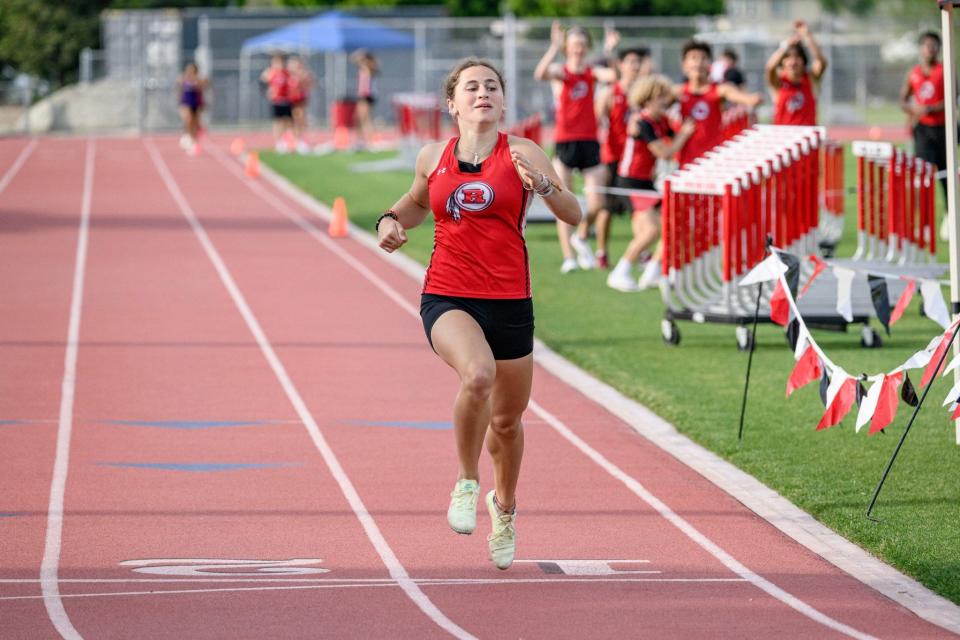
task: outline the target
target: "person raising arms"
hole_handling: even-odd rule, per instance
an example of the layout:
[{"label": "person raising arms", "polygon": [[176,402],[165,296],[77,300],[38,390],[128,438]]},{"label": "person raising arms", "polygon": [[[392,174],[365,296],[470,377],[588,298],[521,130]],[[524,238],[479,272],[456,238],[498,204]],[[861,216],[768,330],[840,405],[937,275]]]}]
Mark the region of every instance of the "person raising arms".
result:
[{"label": "person raising arms", "polygon": [[432,210],[435,223],[434,247],[424,281],[420,311],[427,339],[436,354],[456,372],[461,382],[454,402],[453,421],[459,472],[447,513],[448,523],[456,533],[467,534],[474,532],[480,481],[478,463],[484,442],[494,464],[494,487],[484,498],[493,524],[487,540],[490,557],[497,568],[506,569],[512,564],[516,547],[516,492],[524,446],[522,415],[529,401],[533,370],[532,356],[534,319],[528,254],[524,238],[525,213],[534,195],[539,194],[559,221],[575,226],[582,218],[578,200],[563,186],[545,153],[532,141],[497,131],[504,107],[504,86],[501,74],[490,62],[471,57],[454,66],[443,85],[447,108],[459,127],[459,137],[427,145],[419,152],[412,187],[377,221],[378,246],[391,253],[407,242],[406,230],[418,226]]},{"label": "person raising arms", "polygon": [[[649,49],[641,47],[621,51],[618,56],[618,82],[605,86],[598,95],[596,111],[598,119],[607,123],[606,133],[600,151],[601,161],[606,167],[607,186],[613,186],[617,175],[617,166],[622,155],[627,136],[627,122],[630,109],[627,98],[631,88],[638,79],[649,76],[653,67]],[[605,193],[603,207],[599,211],[595,221],[597,240],[596,256],[599,268],[608,268],[607,243],[612,215],[618,215],[629,211],[629,200]]]},{"label": "person raising arms", "polygon": [[[798,20],[794,25],[795,31],[770,57],[765,68],[768,87],[775,105],[773,123],[781,125],[795,125],[812,126],[817,124],[816,101],[816,90],[827,65],[827,61],[812,35],[806,23]],[[808,68],[808,59],[807,48],[814,57]]]},{"label": "person raising arms", "polygon": [[[561,272],[567,273],[577,268],[590,269],[596,267],[596,260],[587,243],[589,225],[603,206],[605,196],[595,188],[605,186],[606,167],[601,164],[594,96],[595,82],[613,83],[617,80],[616,71],[609,67],[590,67],[585,60],[592,43],[588,32],[577,26],[565,31],[556,20],[551,27],[551,44],[534,71],[534,79],[550,82],[556,101],[556,126],[554,135],[555,149],[554,166],[566,190],[571,189],[573,172],[578,169],[583,176],[586,191],[588,215],[575,232],[562,220],[557,221],[558,236],[563,257]],[[619,41],[619,33],[609,29],[605,35],[604,51],[609,57]],[[565,59],[563,63],[553,62],[562,49]],[[573,249],[578,254],[574,260]]]},{"label": "person raising arms", "polygon": [[699,40],[689,40],[683,47],[681,59],[682,71],[687,80],[686,83],[674,85],[674,95],[680,103],[680,114],[682,122],[691,118],[697,127],[687,142],[678,152],[677,159],[681,166],[699,157],[719,144],[723,141],[721,114],[724,100],[749,107],[754,107],[762,101],[762,96],[757,93],[747,93],[728,83],[713,83],[709,81],[709,71],[712,58],[711,46]]}]

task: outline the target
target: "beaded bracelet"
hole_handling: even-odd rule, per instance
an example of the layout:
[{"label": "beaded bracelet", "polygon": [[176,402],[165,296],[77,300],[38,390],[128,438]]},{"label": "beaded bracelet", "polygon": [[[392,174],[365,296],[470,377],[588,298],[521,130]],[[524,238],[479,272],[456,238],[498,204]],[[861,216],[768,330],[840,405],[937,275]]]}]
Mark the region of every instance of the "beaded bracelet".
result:
[{"label": "beaded bracelet", "polygon": [[399,222],[398,216],[392,210],[386,212],[380,216],[377,220],[375,224],[375,231],[379,231],[379,226],[381,222],[385,218],[391,218],[396,221]]}]

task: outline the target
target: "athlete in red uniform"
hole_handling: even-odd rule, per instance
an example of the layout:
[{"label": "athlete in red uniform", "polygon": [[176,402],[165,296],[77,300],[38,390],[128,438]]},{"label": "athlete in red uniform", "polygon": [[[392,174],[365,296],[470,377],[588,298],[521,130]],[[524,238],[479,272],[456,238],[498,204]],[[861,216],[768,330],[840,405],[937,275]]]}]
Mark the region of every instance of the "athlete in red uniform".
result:
[{"label": "athlete in red uniform", "polygon": [[[628,122],[626,143],[617,171],[616,188],[655,191],[654,179],[657,160],[671,157],[684,146],[697,128],[692,119],[686,119],[674,137],[666,117],[666,111],[675,101],[670,80],[664,76],[654,75],[639,79],[629,94],[629,103],[632,110]],[[650,247],[659,235],[660,227],[658,208],[639,208],[633,206],[627,197],[626,203],[632,211],[632,222],[633,237],[624,254],[607,278],[607,284],[612,288],[626,292],[640,291],[640,287],[632,272],[642,253]]]},{"label": "athlete in red uniform", "polygon": [[313,77],[309,70],[299,56],[290,56],[287,65],[289,89],[288,93],[291,106],[292,124],[293,133],[296,141],[296,149],[298,153],[306,153],[311,150],[304,138],[307,127],[307,104],[313,84]]},{"label": "athlete in red uniform", "polygon": [[[590,269],[596,267],[596,260],[587,243],[589,227],[602,207],[604,199],[602,192],[596,189],[606,183],[606,167],[601,163],[594,98],[594,86],[597,81],[611,83],[616,82],[616,71],[609,67],[592,67],[587,64],[586,57],[591,45],[589,34],[582,29],[575,27],[566,32],[556,20],[552,25],[551,44],[534,71],[534,78],[541,81],[550,80],[556,102],[556,126],[554,134],[555,149],[554,166],[567,189],[571,188],[573,172],[578,169],[583,176],[587,200],[587,219],[582,222],[575,235],[571,236],[572,230],[558,219],[558,235],[564,260],[560,271],[567,273],[577,268]],[[604,50],[606,55],[611,55],[619,40],[619,33],[608,29],[605,37]],[[564,64],[553,62],[562,49],[565,56]],[[573,249],[578,254],[574,260]]]},{"label": "athlete in red uniform", "polygon": [[[597,118],[607,123],[606,134],[603,138],[600,150],[601,161],[607,168],[607,185],[612,187],[616,176],[617,168],[627,137],[626,129],[629,112],[628,93],[638,78],[649,76],[652,71],[652,62],[649,49],[642,47],[619,52],[618,71],[619,79],[614,83],[602,89],[597,98]],[[605,194],[603,207],[598,213],[595,223],[597,239],[596,255],[599,268],[608,268],[607,244],[612,214],[622,214],[630,209],[624,205],[624,198]]]},{"label": "athlete in red uniform", "polygon": [[758,105],[762,100],[762,95],[755,93],[746,93],[729,83],[716,84],[709,81],[709,71],[712,58],[712,49],[707,43],[690,39],[683,48],[681,62],[682,70],[687,80],[685,84],[674,85],[674,97],[679,101],[682,120],[691,119],[697,127],[688,141],[677,154],[677,160],[682,165],[688,163],[722,142],[723,136],[721,121],[721,113],[724,100],[750,107]]},{"label": "athlete in red uniform", "polygon": [[392,253],[407,241],[405,230],[419,225],[432,210],[435,223],[435,243],[421,298],[421,315],[427,337],[435,352],[457,372],[461,382],[452,412],[460,470],[447,513],[449,526],[458,533],[471,534],[476,526],[476,506],[479,495],[478,460],[485,440],[494,465],[494,488],[485,496],[493,532],[487,537],[490,556],[497,568],[508,569],[515,554],[515,496],[523,450],[522,414],[528,404],[532,380],[533,313],[528,260],[523,230],[526,208],[537,193],[557,218],[573,226],[582,219],[578,200],[559,184],[559,178],[544,152],[534,142],[497,131],[503,111],[503,79],[490,62],[470,58],[455,66],[445,84],[447,107],[459,127],[460,137],[426,145],[418,155],[413,186],[377,223],[379,245]]},{"label": "athlete in red uniform", "polygon": [[[900,93],[900,106],[908,115],[914,142],[916,156],[935,164],[939,170],[946,170],[946,150],[943,66],[940,60],[940,51],[941,43],[939,35],[934,32],[925,32],[919,38],[920,62],[907,75]],[[946,176],[940,180],[946,197]]]},{"label": "athlete in red uniform", "polygon": [[[794,34],[779,47],[770,57],[765,68],[768,86],[775,105],[773,124],[814,126],[817,122],[815,90],[827,66],[827,61],[804,21],[797,21]],[[814,57],[808,71],[808,62],[807,48]]]},{"label": "athlete in red uniform", "polygon": [[373,110],[376,100],[376,77],[379,72],[379,63],[376,57],[369,51],[365,49],[360,49],[351,54],[350,58],[357,66],[357,93],[356,116],[357,128],[360,138],[359,143],[361,147],[370,147],[374,140]]},{"label": "athlete in red uniform", "polygon": [[284,56],[278,54],[271,57],[271,65],[261,73],[260,81],[266,85],[267,95],[271,105],[273,120],[273,130],[276,150],[281,153],[287,152],[289,148],[284,138],[287,133],[292,127],[292,107],[289,94],[290,88],[290,74],[286,68]]}]

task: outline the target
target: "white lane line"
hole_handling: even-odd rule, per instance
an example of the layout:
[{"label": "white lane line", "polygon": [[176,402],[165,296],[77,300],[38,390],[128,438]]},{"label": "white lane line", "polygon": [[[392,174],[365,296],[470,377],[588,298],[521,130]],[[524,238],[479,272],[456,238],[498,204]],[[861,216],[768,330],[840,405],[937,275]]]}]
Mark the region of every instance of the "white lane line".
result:
[{"label": "white lane line", "polygon": [[33,138],[24,149],[21,150],[14,162],[0,180],[0,194],[4,191],[12,180],[22,167],[25,162],[37,146],[37,139]]},{"label": "white lane line", "polygon": [[[425,586],[492,586],[515,585],[548,585],[601,583],[605,585],[636,583],[707,584],[722,583],[747,583],[741,578],[622,578],[614,579],[565,578],[550,579],[422,579],[414,580],[417,584]],[[139,591],[75,593],[61,594],[61,598],[81,598],[181,594],[195,594],[233,592],[249,592],[359,588],[402,587],[396,580],[380,580],[371,582],[357,583],[348,583],[344,581],[338,583],[277,586],[249,587],[232,587],[201,589],[162,589]],[[40,599],[44,596],[27,595],[25,596],[0,596],[0,601]]]},{"label": "white lane line", "polygon": [[73,412],[82,307],[94,173],[95,141],[87,140],[82,200],[65,356],[55,457],[48,509],[45,545],[40,574],[42,591],[45,607],[52,622],[63,638],[74,640],[82,638],[70,621],[60,597],[58,582],[58,569],[62,539],[64,499],[69,461],[69,453],[73,422]]},{"label": "white lane line", "polygon": [[409,597],[431,620],[457,638],[474,639],[472,635],[457,625],[438,609],[409,576],[382,534],[322,433],[233,278],[229,270],[175,181],[152,140],[144,138],[144,143],[154,164],[161,176],[168,190],[190,225],[254,338],[295,410],[377,552],[392,577]]},{"label": "white lane line", "polygon": [[[340,584],[338,583],[369,583],[394,582],[385,578],[254,578],[232,579],[204,578],[111,579],[60,579],[59,583],[85,584],[168,583],[316,583]],[[591,582],[610,582],[638,580],[630,576],[620,577],[592,576],[588,577],[540,578],[533,579],[513,578],[494,579],[478,578],[428,578],[412,579],[419,584],[475,582],[479,583],[548,582]],[[746,582],[741,578],[643,578],[642,581],[684,582],[688,581],[701,582]],[[40,581],[33,579],[0,579],[0,584],[35,584]],[[515,561],[515,564],[529,561]]]},{"label": "white lane line", "polygon": [[[617,467],[576,435],[565,425],[531,398],[530,408],[560,434],[583,453],[611,475],[621,481],[636,495],[642,499],[692,540],[730,569],[765,592],[802,614],[823,625],[854,638],[869,639],[873,637],[828,616],[750,570],[701,533],[692,525],[673,511],[637,481]],[[397,302],[399,306],[419,319],[419,311],[385,281],[322,233],[318,228],[255,182],[243,180],[251,189],[289,218],[302,220],[298,224],[312,236],[321,240],[325,246],[332,246],[334,252],[379,289],[389,292],[389,297]],[[241,172],[235,163],[223,160],[223,152],[216,148],[213,155],[236,175]]]}]

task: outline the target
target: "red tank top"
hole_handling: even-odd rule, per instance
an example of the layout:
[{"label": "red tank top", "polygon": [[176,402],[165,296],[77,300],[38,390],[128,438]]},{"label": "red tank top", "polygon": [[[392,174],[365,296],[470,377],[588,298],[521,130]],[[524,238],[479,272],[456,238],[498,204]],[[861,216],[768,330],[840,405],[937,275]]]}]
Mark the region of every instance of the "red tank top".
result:
[{"label": "red tank top", "polygon": [[677,154],[677,161],[682,165],[699,157],[719,144],[723,141],[722,112],[721,114],[722,100],[717,91],[717,84],[711,83],[704,94],[696,94],[691,92],[688,84],[684,85],[683,93],[680,102],[681,121],[691,117],[696,124],[696,130]]},{"label": "red tank top", "polygon": [[290,73],[284,69],[271,69],[268,75],[268,94],[271,102],[277,104],[285,104],[290,101],[289,92]]},{"label": "red tank top", "polygon": [[486,299],[523,299],[531,297],[531,289],[528,256],[524,236],[525,214],[534,192],[525,190],[511,159],[507,134],[500,133],[494,150],[483,163],[479,173],[462,173],[453,150],[459,138],[452,138],[447,144],[437,167],[428,180],[431,208],[434,214],[435,226],[434,248],[424,281],[423,293]]},{"label": "red tank top", "polygon": [[[648,140],[642,134],[635,137],[631,136],[627,137],[622,157],[618,166],[618,176],[640,180],[653,180],[656,164],[656,158],[647,145],[653,140]],[[652,119],[644,113],[641,123],[641,128],[645,128],[643,124],[652,129],[656,139],[666,138],[670,136],[669,124],[666,118]]]},{"label": "red tank top", "polygon": [[627,120],[629,109],[627,97],[619,83],[614,83],[611,99],[612,103],[608,115],[608,127],[606,139],[601,147],[601,162],[608,164],[618,162],[622,155],[627,136]]},{"label": "red tank top", "polygon": [[563,86],[556,107],[556,126],[554,136],[554,142],[562,142],[588,140],[597,140],[597,125],[594,107],[594,89],[595,81],[590,66],[581,73],[575,74],[571,72],[564,66]]},{"label": "red tank top", "polygon": [[809,73],[804,73],[798,82],[790,82],[785,75],[780,77],[781,85],[777,93],[777,100],[773,120],[774,124],[783,125],[816,126],[816,99]]},{"label": "red tank top", "polygon": [[[922,66],[918,64],[910,72],[909,80],[916,102],[921,105],[929,105],[943,102],[944,96],[943,67],[941,63],[937,63],[931,70],[929,76],[924,74]],[[941,109],[936,112],[926,114],[919,119],[920,123],[929,126],[942,126],[945,122],[945,111]]]},{"label": "red tank top", "polygon": [[289,74],[288,79],[288,95],[290,102],[295,104],[304,102],[307,96],[304,90],[305,88],[304,84],[298,76],[294,74]]}]

